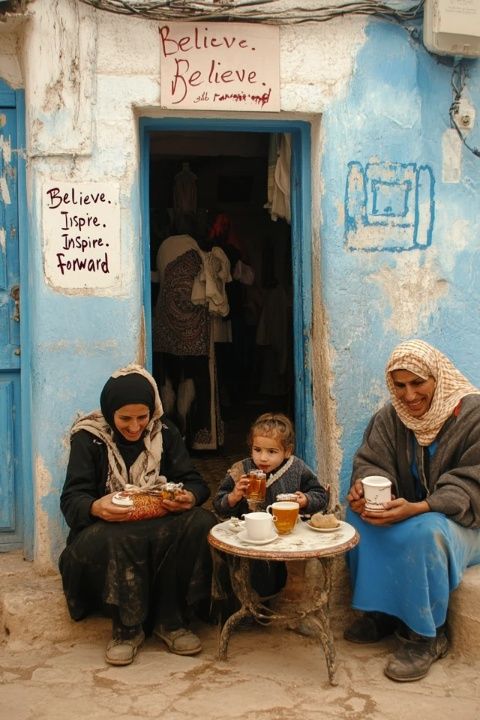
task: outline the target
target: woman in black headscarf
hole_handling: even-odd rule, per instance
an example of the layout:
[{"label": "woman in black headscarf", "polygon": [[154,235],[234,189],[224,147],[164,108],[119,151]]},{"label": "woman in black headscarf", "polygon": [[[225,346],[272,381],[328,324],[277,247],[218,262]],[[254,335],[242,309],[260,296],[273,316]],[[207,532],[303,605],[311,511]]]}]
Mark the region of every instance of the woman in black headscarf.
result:
[{"label": "woman in black headscarf", "polygon": [[[100,401],[101,409],[80,418],[71,429],[71,447],[66,479],[61,498],[61,509],[70,528],[67,545],[58,562],[71,618],[80,620],[93,610],[102,610],[113,618],[112,638],[107,646],[105,657],[110,664],[123,665],[131,663],[144,639],[144,625],[153,624],[153,633],[165,642],[171,652],[184,655],[197,654],[201,649],[200,639],[186,627],[189,611],[209,598],[211,569],[207,538],[209,530],[215,523],[214,515],[198,506],[208,498],[210,491],[193,465],[177,428],[164,417],[156,383],[150,374],[135,364],[114,373],[102,390]],[[112,504],[113,495],[129,486],[150,490],[158,488],[165,480],[184,484],[173,500],[163,500],[162,516],[147,520],[128,521],[132,509]]]}]

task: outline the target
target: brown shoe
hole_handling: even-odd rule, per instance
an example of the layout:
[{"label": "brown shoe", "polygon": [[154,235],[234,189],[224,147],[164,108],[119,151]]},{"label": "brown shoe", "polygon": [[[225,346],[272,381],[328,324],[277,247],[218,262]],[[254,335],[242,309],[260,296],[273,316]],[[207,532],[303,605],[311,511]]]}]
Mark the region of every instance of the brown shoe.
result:
[{"label": "brown shoe", "polygon": [[155,636],[165,642],[170,652],[180,655],[195,655],[202,650],[201,640],[193,633],[185,628],[180,628],[173,630],[167,630],[163,625],[157,625],[154,630]]},{"label": "brown shoe", "polygon": [[439,659],[443,658],[448,653],[449,645],[444,629],[438,629],[436,638],[427,637],[419,635],[410,631],[407,639],[398,635],[399,643],[398,648],[390,658],[384,670],[386,676],[398,682],[409,682],[419,680],[426,676],[432,664]]},{"label": "brown shoe", "polygon": [[119,666],[127,665],[132,663],[137,653],[139,647],[141,646],[145,639],[144,631],[141,628],[138,633],[132,637],[127,639],[120,636],[114,637],[108,642],[105,654],[105,658],[106,662],[112,665]]}]

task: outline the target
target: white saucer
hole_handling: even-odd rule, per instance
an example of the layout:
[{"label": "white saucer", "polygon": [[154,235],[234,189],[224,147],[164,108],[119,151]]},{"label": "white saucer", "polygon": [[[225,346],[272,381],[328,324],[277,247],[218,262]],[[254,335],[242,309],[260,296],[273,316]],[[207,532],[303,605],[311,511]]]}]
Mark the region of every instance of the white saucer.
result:
[{"label": "white saucer", "polygon": [[341,527],[341,523],[334,527],[326,528],[315,527],[308,522],[306,522],[306,524],[310,529],[314,531],[319,532],[329,533],[337,531]]},{"label": "white saucer", "polygon": [[260,540],[254,540],[249,538],[246,531],[242,529],[237,535],[238,539],[243,542],[254,545],[264,545],[270,543],[278,538],[278,535],[276,534],[268,538]]}]

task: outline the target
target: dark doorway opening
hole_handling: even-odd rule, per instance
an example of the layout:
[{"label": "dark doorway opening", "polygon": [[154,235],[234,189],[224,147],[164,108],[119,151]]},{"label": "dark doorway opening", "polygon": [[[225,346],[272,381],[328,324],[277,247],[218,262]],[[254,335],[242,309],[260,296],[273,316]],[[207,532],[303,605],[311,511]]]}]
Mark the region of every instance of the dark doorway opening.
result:
[{"label": "dark doorway opening", "polygon": [[[199,460],[210,464],[214,458],[220,458],[225,466],[247,455],[246,436],[251,422],[264,411],[282,411],[294,419],[293,342],[293,307],[291,230],[289,222],[281,216],[274,220],[268,206],[269,165],[271,179],[273,134],[263,132],[158,131],[150,134],[149,174],[151,295],[152,305],[153,371],[159,385],[166,410],[183,430],[191,453]],[[224,336],[213,345],[215,378],[210,389],[218,399],[218,432],[204,444],[196,442],[188,416],[194,409],[195,403],[208,402],[214,405],[212,399],[194,388],[178,406],[178,389],[186,374],[195,374],[190,363],[156,349],[155,342],[162,288],[157,269],[159,250],[167,239],[171,247],[166,256],[178,260],[182,241],[169,240],[182,234],[176,226],[178,202],[175,190],[177,177],[184,171],[194,176],[196,239],[206,252],[211,246],[202,242],[218,215],[228,218],[228,234],[217,240],[228,258],[233,281],[225,284],[230,313],[219,320]],[[212,366],[207,372],[205,364],[203,377],[212,380]],[[198,371],[193,383],[201,383],[202,372]],[[168,384],[168,374],[176,377]],[[168,283],[163,276],[163,288]]]}]

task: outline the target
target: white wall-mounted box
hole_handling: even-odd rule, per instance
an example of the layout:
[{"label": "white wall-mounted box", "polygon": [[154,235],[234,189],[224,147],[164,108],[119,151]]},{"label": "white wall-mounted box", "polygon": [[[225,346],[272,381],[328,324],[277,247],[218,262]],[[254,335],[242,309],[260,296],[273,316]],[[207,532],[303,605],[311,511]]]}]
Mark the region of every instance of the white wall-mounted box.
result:
[{"label": "white wall-mounted box", "polygon": [[425,0],[424,11],[423,38],[425,46],[428,50],[436,54],[469,57],[480,57],[480,0]]}]

